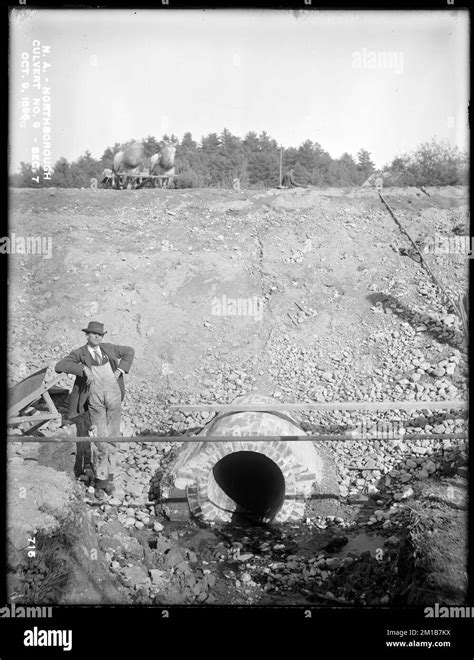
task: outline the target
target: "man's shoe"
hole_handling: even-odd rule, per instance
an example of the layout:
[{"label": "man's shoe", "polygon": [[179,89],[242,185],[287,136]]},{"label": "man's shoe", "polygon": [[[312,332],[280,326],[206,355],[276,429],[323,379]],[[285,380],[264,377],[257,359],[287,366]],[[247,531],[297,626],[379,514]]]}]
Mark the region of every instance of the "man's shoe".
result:
[{"label": "man's shoe", "polygon": [[113,473],[108,475],[107,483],[104,487],[105,492],[109,495],[109,496],[113,494],[115,490],[114,483],[114,477]]},{"label": "man's shoe", "polygon": [[111,482],[110,481],[104,489],[105,493],[110,496],[115,492],[115,488],[113,483]]},{"label": "man's shoe", "polygon": [[100,501],[101,501],[105,500],[106,496],[106,493],[104,489],[100,488],[96,488],[95,491],[95,498]]},{"label": "man's shoe", "polygon": [[88,486],[93,484],[94,480],[94,473],[90,465],[86,465],[83,474],[80,475],[79,478],[80,481],[85,483]]}]

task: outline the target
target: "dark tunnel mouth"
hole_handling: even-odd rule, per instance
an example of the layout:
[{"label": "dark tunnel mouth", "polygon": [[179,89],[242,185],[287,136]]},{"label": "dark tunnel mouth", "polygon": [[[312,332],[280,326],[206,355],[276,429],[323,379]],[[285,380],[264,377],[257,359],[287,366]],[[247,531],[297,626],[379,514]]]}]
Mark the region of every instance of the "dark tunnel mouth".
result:
[{"label": "dark tunnel mouth", "polygon": [[218,485],[236,504],[235,514],[246,514],[270,520],[274,518],[284,503],[285,495],[285,480],[281,469],[274,461],[263,454],[251,451],[238,451],[229,454],[218,461],[214,466],[212,471],[215,480]]}]

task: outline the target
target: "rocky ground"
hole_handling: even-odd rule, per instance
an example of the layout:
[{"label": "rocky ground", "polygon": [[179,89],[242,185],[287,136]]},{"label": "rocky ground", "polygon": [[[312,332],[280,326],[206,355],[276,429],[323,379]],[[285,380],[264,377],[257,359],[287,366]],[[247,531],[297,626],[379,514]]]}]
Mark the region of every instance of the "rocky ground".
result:
[{"label": "rocky ground", "polygon": [[[467,448],[465,440],[436,438],[441,434],[466,431],[465,411],[430,411],[430,400],[467,399],[467,350],[463,327],[417,262],[402,253],[406,242],[373,190],[296,190],[286,191],[73,191],[11,191],[11,230],[22,236],[51,235],[54,256],[12,255],[10,272],[9,377],[12,383],[46,363],[50,365],[84,340],[79,329],[90,319],[102,320],[110,330],[109,341],[134,345],[137,357],[128,378],[122,429],[125,435],[146,437],[147,433],[180,434],[205,425],[210,413],[186,414],[168,411],[169,404],[230,401],[237,395],[257,389],[283,401],[364,401],[413,400],[423,402],[415,414],[394,411],[373,415],[343,412],[301,414],[303,428],[314,433],[364,433],[368,440],[324,443],[335,456],[341,488],[340,515],[317,518],[308,501],[306,517],[299,525],[259,527],[174,523],[155,515],[156,475],[173,444],[130,443],[120,446],[121,469],[114,498],[92,509],[91,545],[96,543],[117,589],[111,600],[166,603],[301,603],[392,604],[424,600],[422,579],[431,576],[431,590],[460,603],[465,591],[465,507]],[[420,244],[439,232],[467,231],[467,190],[449,189],[387,189],[384,194],[399,218]],[[464,255],[425,255],[449,296],[455,297],[467,288],[467,261]],[[213,315],[211,298],[237,298],[260,296],[265,302],[262,318]],[[60,468],[61,460],[32,445],[29,460]],[[460,550],[454,557],[442,541],[444,533]],[[15,444],[14,462],[25,462],[25,449]],[[429,433],[430,440],[409,440],[413,433]],[[60,411],[66,412],[65,396],[54,397]],[[449,584],[440,576],[451,565]],[[89,498],[83,486],[78,500]]]}]

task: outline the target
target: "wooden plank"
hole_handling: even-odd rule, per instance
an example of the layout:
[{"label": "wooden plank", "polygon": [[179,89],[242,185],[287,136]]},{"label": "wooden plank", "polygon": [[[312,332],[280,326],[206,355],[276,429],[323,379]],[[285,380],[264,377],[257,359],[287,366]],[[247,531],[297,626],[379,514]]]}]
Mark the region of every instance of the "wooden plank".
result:
[{"label": "wooden plank", "polygon": [[[24,408],[41,398],[44,392],[46,392],[64,377],[64,374],[59,374],[46,384],[43,382],[47,367],[28,377],[19,383],[10,388],[8,394],[8,408],[7,417],[14,415]],[[38,386],[38,376],[42,374],[41,380],[42,384]],[[21,395],[21,399],[17,398]]]},{"label": "wooden plank", "polygon": [[12,417],[7,419],[7,426],[21,424],[19,423],[28,422],[47,421],[53,419],[59,419],[62,417],[60,413],[57,412],[57,414],[45,413],[41,413],[37,415],[28,415]]},{"label": "wooden plank", "polygon": [[49,412],[40,412],[37,414],[25,415],[12,417],[7,420],[7,426],[24,422],[32,422],[41,420],[54,419],[59,419],[63,417],[59,412],[56,414],[52,414]]},{"label": "wooden plank", "polygon": [[26,431],[22,432],[25,436],[28,435],[30,436],[37,431],[46,423],[51,420],[43,420],[36,423]]},{"label": "wooden plank", "polygon": [[177,405],[169,406],[168,410],[172,411],[193,412],[205,411],[228,412],[242,412],[247,411],[262,412],[304,410],[329,411],[339,410],[370,411],[408,410],[409,411],[427,409],[445,409],[468,408],[468,401],[453,400],[451,401],[405,401],[383,402],[320,402],[296,403],[226,404],[209,404]]},{"label": "wooden plank", "polygon": [[42,396],[46,403],[49,409],[52,416],[53,417],[61,417],[60,413],[58,413],[58,411],[48,391],[45,391]]},{"label": "wooden plank", "polygon": [[13,414],[17,412],[23,408],[30,402],[32,397],[37,397],[33,400],[40,398],[47,366],[28,376],[8,389],[8,401],[9,413],[11,410]]},{"label": "wooden plank", "polygon": [[71,392],[72,386],[71,384],[71,387],[67,388],[63,387],[58,387],[54,386],[48,389],[49,394],[55,394],[59,395],[68,394]]},{"label": "wooden plank", "polygon": [[219,435],[211,436],[200,435],[194,436],[161,436],[153,435],[126,437],[121,436],[99,437],[82,436],[78,437],[60,436],[47,436],[49,437],[7,435],[7,440],[13,442],[39,442],[43,443],[64,442],[94,442],[127,443],[131,442],[140,443],[204,443],[237,442],[245,441],[250,442],[270,442],[275,441],[290,442],[345,441],[353,442],[362,441],[368,442],[393,439],[408,442],[412,440],[429,439],[433,440],[446,438],[453,439],[468,439],[467,431],[466,433],[400,435],[393,438],[375,438],[354,437],[350,435],[296,435],[234,436]]}]

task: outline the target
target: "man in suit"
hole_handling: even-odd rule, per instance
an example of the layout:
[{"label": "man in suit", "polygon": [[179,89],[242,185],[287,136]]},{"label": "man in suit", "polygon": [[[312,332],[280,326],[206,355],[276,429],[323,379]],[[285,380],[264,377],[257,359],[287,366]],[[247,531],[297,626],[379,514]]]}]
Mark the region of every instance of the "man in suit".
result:
[{"label": "man in suit", "polygon": [[[87,344],[74,350],[55,365],[56,372],[74,374],[76,378],[71,394],[68,417],[72,419],[89,411],[91,424],[91,435],[102,436],[120,436],[121,404],[125,394],[124,374],[129,372],[134,356],[134,348],[102,342],[105,334],[103,323],[93,321],[82,331],[86,333]],[[112,495],[113,489],[113,479],[116,466],[116,444],[101,442],[97,444],[92,456],[92,465],[95,477],[95,494],[97,499],[104,499],[106,494]]]}]

